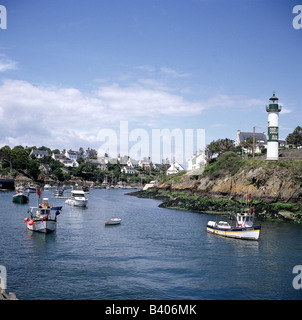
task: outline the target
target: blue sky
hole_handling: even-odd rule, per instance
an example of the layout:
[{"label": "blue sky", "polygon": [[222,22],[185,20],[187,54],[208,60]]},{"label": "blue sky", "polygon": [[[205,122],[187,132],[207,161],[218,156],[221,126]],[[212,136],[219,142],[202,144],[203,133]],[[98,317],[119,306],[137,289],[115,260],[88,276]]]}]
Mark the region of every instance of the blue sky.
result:
[{"label": "blue sky", "polygon": [[300,1],[282,0],[61,0],[0,0],[7,10],[7,30],[0,29],[0,145],[47,146],[53,148],[100,148],[99,132],[103,129],[113,129],[119,134],[120,121],[129,121],[129,131],[140,128],[151,134],[152,129],[205,129],[206,144],[221,137],[235,140],[237,130],[251,131],[254,125],[259,133],[266,131],[267,117],[265,107],[274,89],[284,107],[279,119],[281,139],[285,137],[301,124],[302,78],[302,29],[293,29],[293,8]]}]

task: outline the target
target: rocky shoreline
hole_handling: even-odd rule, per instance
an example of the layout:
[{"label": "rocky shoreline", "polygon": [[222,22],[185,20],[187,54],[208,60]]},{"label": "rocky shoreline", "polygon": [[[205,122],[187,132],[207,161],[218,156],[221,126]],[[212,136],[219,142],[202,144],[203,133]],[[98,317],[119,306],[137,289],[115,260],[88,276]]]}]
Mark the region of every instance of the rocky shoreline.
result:
[{"label": "rocky shoreline", "polygon": [[209,163],[205,168],[203,174],[197,175],[184,171],[177,174],[162,177],[157,183],[155,187],[146,191],[133,194],[139,197],[146,197],[160,200],[163,202],[161,206],[167,208],[171,208],[194,211],[204,213],[232,213],[237,212],[242,209],[242,205],[246,196],[250,194],[255,205],[255,214],[258,219],[267,219],[281,221],[289,221],[302,224],[302,160],[267,161],[259,159],[242,159],[232,152],[226,152]]},{"label": "rocky shoreline", "polygon": [[[153,188],[143,191],[143,190],[132,192],[127,194],[141,198],[149,198],[162,201],[159,207],[203,213],[214,214],[231,214],[240,211],[242,208],[242,199],[238,200],[234,199],[223,199],[216,196],[211,198],[195,194],[186,190],[177,191],[173,190],[164,190],[160,188]],[[255,208],[255,215],[258,220],[284,221],[298,223],[302,223],[302,213],[301,215],[302,206],[294,203],[267,203],[258,200],[254,200]]]}]

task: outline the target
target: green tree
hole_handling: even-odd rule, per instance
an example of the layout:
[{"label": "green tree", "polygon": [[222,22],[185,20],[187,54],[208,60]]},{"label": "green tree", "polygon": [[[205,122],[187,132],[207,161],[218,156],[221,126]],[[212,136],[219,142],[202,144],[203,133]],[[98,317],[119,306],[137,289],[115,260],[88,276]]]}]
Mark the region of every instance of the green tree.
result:
[{"label": "green tree", "polygon": [[90,159],[97,159],[97,151],[94,149],[90,149],[89,147],[86,151],[87,157]]},{"label": "green tree", "polygon": [[5,168],[10,167],[11,165],[11,157],[12,151],[10,147],[9,146],[5,146],[0,149],[0,160],[2,163],[2,167]]},{"label": "green tree", "polygon": [[208,146],[207,144],[206,151],[207,153],[210,158],[215,154],[217,154],[219,155],[227,151],[228,151],[232,150],[235,146],[234,145],[234,141],[230,139],[226,138],[224,139],[220,139],[212,141]]},{"label": "green tree", "polygon": [[65,177],[63,172],[59,166],[58,168],[57,168],[52,172],[52,176],[60,181],[64,181],[65,179]]},{"label": "green tree", "polygon": [[289,134],[286,139],[287,143],[287,144],[294,145],[296,147],[302,146],[302,128],[299,126],[297,126],[293,132],[294,133]]},{"label": "green tree", "polygon": [[51,151],[53,152],[51,153],[56,154],[60,154],[60,150],[59,149],[55,149]]},{"label": "green tree", "polygon": [[251,137],[253,136],[249,137],[244,141],[241,142],[241,146],[247,149],[248,154],[250,149],[250,152],[252,152],[253,146],[253,137]]},{"label": "green tree", "polygon": [[12,167],[15,169],[26,169],[29,161],[29,153],[21,146],[17,146],[13,148],[11,154]]},{"label": "green tree", "polygon": [[40,174],[39,163],[38,161],[34,160],[29,160],[27,163],[27,168],[26,168],[28,172],[33,178],[35,180],[37,179],[39,174]]}]

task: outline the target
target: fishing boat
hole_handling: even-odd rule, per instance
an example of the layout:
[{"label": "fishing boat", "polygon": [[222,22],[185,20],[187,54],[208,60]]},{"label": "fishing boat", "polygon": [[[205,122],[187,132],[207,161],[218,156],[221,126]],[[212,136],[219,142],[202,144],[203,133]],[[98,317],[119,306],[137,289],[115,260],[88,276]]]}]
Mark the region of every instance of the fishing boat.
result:
[{"label": "fishing boat", "polygon": [[116,225],[121,223],[121,219],[119,218],[113,218],[105,220],[105,225]]},{"label": "fishing boat", "polygon": [[65,203],[72,206],[86,207],[88,202],[88,200],[85,196],[85,192],[82,190],[72,190],[71,193],[71,197],[66,200]]},{"label": "fishing boat", "polygon": [[18,192],[14,195],[13,196],[12,201],[15,203],[24,204],[29,202],[29,198],[27,194],[26,196],[23,192]]},{"label": "fishing boat", "polygon": [[226,237],[240,239],[250,240],[254,240],[258,241],[260,236],[261,229],[261,225],[253,226],[255,214],[254,212],[255,206],[251,206],[251,194],[247,197],[246,202],[247,204],[245,209],[241,212],[235,214],[235,225],[231,225],[228,221],[218,221],[220,222],[213,221],[209,221],[206,228],[207,232],[215,234]]},{"label": "fishing boat", "polygon": [[32,207],[28,210],[29,216],[23,220],[27,223],[27,228],[32,231],[43,233],[50,233],[56,230],[57,221],[57,217],[60,213],[63,207],[52,207],[48,202],[48,198],[43,198],[43,202],[36,207]]},{"label": "fishing boat", "polygon": [[33,185],[29,186],[28,186],[25,191],[31,193],[36,193],[36,189],[37,190]]}]

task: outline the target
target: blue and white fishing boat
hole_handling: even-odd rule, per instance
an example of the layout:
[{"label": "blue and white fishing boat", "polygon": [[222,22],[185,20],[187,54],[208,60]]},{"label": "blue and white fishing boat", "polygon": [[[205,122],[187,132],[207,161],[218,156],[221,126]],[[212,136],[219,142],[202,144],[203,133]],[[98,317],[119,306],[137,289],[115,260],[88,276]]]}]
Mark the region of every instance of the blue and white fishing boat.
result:
[{"label": "blue and white fishing boat", "polygon": [[249,240],[254,240],[258,241],[260,237],[261,225],[255,226],[253,225],[255,216],[254,212],[255,206],[251,207],[251,193],[247,199],[247,205],[246,209],[242,212],[235,214],[235,220],[236,224],[232,226],[229,222],[223,221],[216,222],[214,221],[209,221],[206,228],[207,232],[215,234],[226,237],[233,238]]}]

